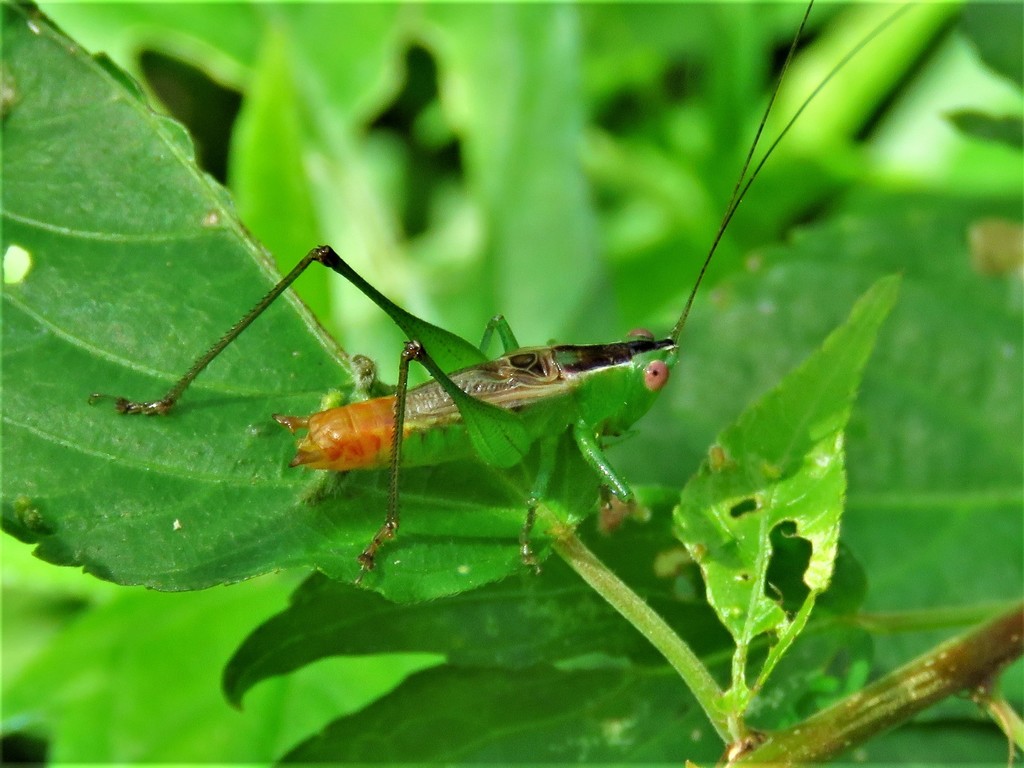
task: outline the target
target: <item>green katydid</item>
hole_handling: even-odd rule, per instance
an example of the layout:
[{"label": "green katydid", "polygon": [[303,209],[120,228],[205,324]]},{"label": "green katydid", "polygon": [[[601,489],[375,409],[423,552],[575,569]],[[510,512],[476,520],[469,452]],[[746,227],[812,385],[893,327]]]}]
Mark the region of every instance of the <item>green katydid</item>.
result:
[{"label": "green katydid", "polygon": [[[624,431],[649,409],[676,359],[680,322],[672,338],[657,341],[646,331],[634,331],[631,339],[611,344],[520,348],[509,326],[498,316],[486,327],[482,349],[497,331],[506,354],[491,361],[466,341],[400,309],[354,272],[328,245],[312,249],[286,277],[188,371],[162,399],[146,403],[115,397],[117,410],[125,414],[166,414],[198,373],[313,262],[321,263],[349,279],[387,312],[411,339],[403,348],[396,394],[333,408],[308,417],[274,416],[288,430],[308,429],[291,464],[336,471],[390,467],[391,476],[387,520],[358,558],[364,571],[374,568],[374,555],[384,541],[393,537],[398,527],[398,478],[400,466],[419,466],[464,458],[474,453],[489,464],[503,468],[519,463],[534,445],[540,443],[542,463],[529,498],[524,500],[528,511],[520,542],[524,562],[535,565],[528,539],[538,501],[542,498],[553,467],[556,442],[568,427],[584,457],[618,499],[629,503],[633,494],[604,456],[599,437]],[[434,379],[410,390],[407,385],[408,369],[413,359],[423,363]]]},{"label": "green katydid", "polygon": [[[518,464],[536,445],[540,456],[539,470],[524,504],[527,512],[519,543],[524,562],[536,566],[528,541],[538,503],[544,496],[553,467],[556,443],[568,429],[583,457],[614,496],[622,502],[632,502],[632,491],[603,454],[601,439],[625,431],[649,409],[677,359],[680,337],[695,297],[720,240],[754,178],[796,117],[786,126],[748,177],[754,153],[778,89],[778,83],[767,105],[726,212],[678,320],[666,338],[658,340],[647,331],[635,331],[625,341],[585,346],[564,345],[521,348],[507,323],[498,316],[489,323],[480,347],[414,316],[394,304],[363,279],[328,246],[315,247],[287,275],[187,371],[160,401],[144,402],[115,397],[117,410],[126,414],[162,414],[168,412],[200,373],[315,261],[341,274],[388,314],[409,339],[402,353],[395,395],[349,404],[304,417],[274,415],[276,420],[291,431],[306,430],[291,465],[338,471],[387,467],[391,473],[386,521],[359,556],[362,574],[373,568],[377,550],[398,532],[400,467],[436,464],[475,455],[488,464],[502,468]],[[412,389],[408,385],[409,365],[416,359],[430,372],[433,380]],[[812,10],[809,4],[783,66],[780,83]],[[483,352],[496,332],[505,354],[489,361]]]}]

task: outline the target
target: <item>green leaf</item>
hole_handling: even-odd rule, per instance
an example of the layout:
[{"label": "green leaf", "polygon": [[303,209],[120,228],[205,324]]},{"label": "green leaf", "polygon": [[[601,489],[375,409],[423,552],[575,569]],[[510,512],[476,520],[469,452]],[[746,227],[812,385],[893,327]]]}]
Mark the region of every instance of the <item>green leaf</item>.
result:
[{"label": "green leaf", "polygon": [[[386,500],[384,472],[357,472],[340,479],[286,467],[295,443],[269,420],[273,412],[309,413],[316,410],[321,393],[337,386],[343,399],[357,396],[346,358],[294,300],[280,301],[202,374],[173,413],[161,418],[122,418],[107,405],[87,405],[92,391],[154,400],[274,281],[260,247],[246,234],[221,189],[195,169],[188,139],[177,125],[150,112],[115,70],[100,65],[37,17],[5,5],[4,73],[10,96],[5,126],[3,246],[27,252],[32,267],[20,282],[4,285],[3,522],[5,530],[38,546],[36,554],[54,563],[79,566],[107,580],[168,590],[197,589],[291,566],[315,566],[349,580],[359,573],[355,559],[382,521]],[[529,462],[504,475],[471,462],[404,472],[402,477],[404,524],[399,543],[367,582],[408,600],[452,593],[520,570],[517,541],[532,480]],[[579,460],[566,456],[553,489],[576,483],[553,508],[560,517],[587,514],[594,501],[597,482]],[[468,562],[472,576],[457,573]]]},{"label": "green leaf", "polygon": [[[275,256],[283,273],[313,244],[332,242],[347,260],[380,267],[381,252],[393,250],[398,236],[384,210],[392,201],[375,199],[370,152],[357,123],[383,109],[399,83],[399,7],[366,5],[351,8],[341,24],[334,9],[313,4],[261,6],[265,23],[261,34],[263,49],[245,86],[245,97],[230,147],[230,187],[237,200],[240,216]],[[350,311],[349,303],[367,303],[356,291],[324,271],[304,275],[295,291],[332,331],[337,331],[339,317]],[[382,324],[390,321],[374,312]]]},{"label": "green leaf", "polygon": [[380,763],[438,762],[455,763],[618,763],[624,761],[668,762],[685,753],[692,759],[714,761],[722,750],[692,701],[680,695],[678,680],[668,673],[619,670],[560,669],[538,665],[509,674],[508,670],[439,668],[419,673],[407,679],[397,690],[357,714],[331,723],[320,733],[297,746],[282,759],[287,763],[335,763],[341,760]]},{"label": "green leaf", "polygon": [[776,667],[764,695],[757,697],[747,713],[748,721],[753,728],[768,730],[780,729],[792,726],[840,700],[857,692],[868,682],[872,668],[874,644],[871,635],[867,631],[841,623],[813,625],[798,637]]},{"label": "green leaf", "polygon": [[[268,411],[266,397],[276,395],[283,403],[308,401],[308,382],[297,395],[287,360],[302,356],[321,371],[321,387],[349,378],[334,349],[293,301],[270,309],[259,332],[241,341],[202,377],[178,419],[118,419],[110,407],[91,407],[85,402],[92,391],[153,397],[167,388],[194,355],[237,319],[239,295],[256,299],[273,282],[257,245],[245,237],[222,192],[193,168],[190,146],[180,127],[151,112],[116,78],[37,17],[5,5],[4,69],[13,84],[14,101],[5,121],[3,243],[28,252],[32,268],[20,283],[4,285],[4,528],[39,544],[39,555],[57,563],[81,565],[112,580],[179,589],[238,579],[274,567],[259,547],[260,527],[294,511],[305,479],[277,471],[285,449],[258,413]],[[300,560],[309,544],[294,539],[279,551],[279,565]],[[228,498],[247,508],[251,517],[233,520],[223,514]],[[209,292],[195,290],[196,275],[204,275]]]},{"label": "green leaf", "polygon": [[[232,709],[222,698],[216,684],[216,672],[254,618],[284,598],[288,585],[277,580],[256,580],[231,590],[213,590],[185,596],[122,588],[84,609],[61,627],[27,665],[14,667],[5,649],[3,732],[23,731],[45,736],[49,745],[48,759],[59,762],[206,762],[214,752],[247,761],[268,762],[343,706],[354,710],[396,684],[411,665],[391,656],[392,683],[360,689],[350,664],[323,668],[273,683],[251,696],[245,713]],[[6,612],[17,605],[5,588],[5,618],[20,617]],[[26,591],[21,594],[45,605],[47,600]],[[305,702],[303,707],[287,706],[291,699]],[[51,610],[61,604],[53,600]]]},{"label": "green leaf", "polygon": [[1024,10],[1016,3],[980,3],[966,6],[963,13],[962,25],[965,32],[987,65],[1020,87],[1024,87]]},{"label": "green leaf", "polygon": [[[848,322],[830,335],[819,351],[785,379],[777,388],[746,410],[735,425],[723,431],[695,479],[685,487],[674,515],[678,535],[704,572],[709,601],[738,644],[733,686],[744,706],[746,693],[745,658],[751,642],[759,635],[773,631],[778,641],[758,678],[761,682],[802,629],[816,597],[827,588],[835,559],[845,487],[843,440],[854,394],[881,323],[894,303],[899,280],[885,277],[854,306]],[[777,531],[810,544],[801,584],[807,593],[795,601],[769,579],[773,562],[773,536]],[[787,600],[793,605],[789,612],[783,607]]]},{"label": "green leaf", "polygon": [[[237,705],[252,686],[270,677],[290,673],[321,658],[386,653],[432,653],[444,655],[448,663],[457,666],[518,668],[593,655],[620,659],[647,666],[658,666],[661,660],[651,645],[563,564],[550,559],[540,578],[529,572],[468,593],[412,605],[397,605],[348,584],[313,575],[295,592],[288,607],[255,630],[238,649],[225,669],[223,685],[228,699]],[[682,600],[649,576],[636,585],[661,613],[705,651],[717,639],[713,622],[701,604]]]},{"label": "green leaf", "polygon": [[176,8],[159,4],[128,2],[112,5],[84,6],[72,3],[43,3],[38,4],[58,26],[88,50],[103,51],[134,77],[142,76],[138,52],[143,49],[156,50],[166,55],[189,61],[221,82],[239,88],[253,64],[259,61],[261,16],[260,7],[235,4],[212,6],[183,6]]},{"label": "green leaf", "polygon": [[659,428],[643,438],[654,442],[639,466],[628,451],[611,454],[614,462],[633,475],[683,479],[705,455],[721,424],[735,417],[739,406],[770,387],[812,350],[875,276],[900,268],[905,276],[901,298],[868,368],[847,433],[849,491],[842,535],[870,577],[865,610],[889,611],[1015,598],[1024,560],[1019,533],[1024,435],[1021,389],[1020,280],[1007,273],[991,274],[974,267],[968,245],[971,228],[993,216],[1012,217],[1020,202],[864,191],[844,202],[835,215],[798,232],[791,243],[753,253],[747,271],[719,284],[709,300],[698,302],[685,335],[674,387],[650,415]]},{"label": "green leaf", "polygon": [[899,765],[915,764],[922,765],[960,765],[977,764],[980,756],[985,755],[988,763],[992,765],[1003,762],[1008,750],[1007,737],[996,729],[985,728],[977,722],[962,719],[955,721],[930,722],[918,720],[885,734],[856,750],[856,758],[878,764]]},{"label": "green leaf", "polygon": [[[329,5],[311,4],[281,4],[264,8],[272,29],[288,36],[300,89],[307,109],[323,108],[350,128],[377,116],[400,85],[402,33],[405,28],[404,8],[393,4],[365,4],[340,10]],[[331,34],[324,34],[325,29],[331,29]]]},{"label": "green leaf", "polygon": [[970,111],[958,111],[948,117],[959,131],[984,141],[999,142],[1019,150],[1024,148],[1024,120],[1020,117],[993,116]]}]

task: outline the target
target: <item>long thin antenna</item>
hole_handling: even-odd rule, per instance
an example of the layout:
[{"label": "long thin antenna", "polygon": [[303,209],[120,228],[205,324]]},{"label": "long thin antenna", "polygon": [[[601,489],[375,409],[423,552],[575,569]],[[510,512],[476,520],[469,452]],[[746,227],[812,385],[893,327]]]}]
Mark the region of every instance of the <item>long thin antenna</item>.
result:
[{"label": "long thin antenna", "polygon": [[758,126],[756,133],[719,227],[682,312],[670,335],[671,340],[677,343],[684,328],[699,288],[720,242],[737,209],[765,164],[800,116],[814,99],[842,68],[902,14],[909,10],[909,5],[903,6],[880,23],[837,63],[803,102],[774,140],[748,177],[748,171],[769,116],[809,17],[813,4],[811,0],[790,46],[779,76]]}]

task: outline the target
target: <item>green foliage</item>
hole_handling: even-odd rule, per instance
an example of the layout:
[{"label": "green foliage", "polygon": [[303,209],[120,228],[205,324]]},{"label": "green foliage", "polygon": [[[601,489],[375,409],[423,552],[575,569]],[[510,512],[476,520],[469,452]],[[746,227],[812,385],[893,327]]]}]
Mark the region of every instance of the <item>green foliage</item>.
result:
[{"label": "green foliage", "polygon": [[[178,124],[150,110],[122,69],[73,45],[32,10],[3,6],[3,526],[43,558],[118,583],[187,591],[289,569],[311,575],[275,617],[292,576],[275,576],[190,595],[110,589],[28,561],[12,537],[4,537],[5,663],[3,732],[45,737],[53,761],[344,759],[386,760],[715,761],[723,748],[696,701],[637,631],[554,557],[538,578],[522,571],[516,543],[537,456],[508,471],[462,461],[402,474],[403,526],[365,583],[392,601],[432,601],[400,606],[352,586],[358,553],[384,518],[385,473],[332,476],[286,468],[294,443],[268,416],[315,411],[325,390],[360,398],[366,385],[354,353],[371,354],[391,381],[403,334],[364,298],[330,274],[309,275],[298,289],[344,352],[296,300],[284,299],[211,366],[169,417],[123,418],[85,400],[92,391],[154,399],[274,281],[264,243],[284,269],[325,241],[401,307],[474,341],[491,315],[504,312],[522,343],[611,341],[637,325],[662,333],[673,324],[723,210],[761,109],[772,54],[794,31],[800,8],[699,5],[592,6],[63,5],[51,11],[87,50],[105,50],[141,81],[140,48],[180,58],[245,97],[228,152],[229,193],[194,167],[192,144]],[[735,652],[721,594],[734,572],[702,574],[673,537],[672,507],[719,433],[726,460],[764,474],[744,458],[757,433],[737,413],[770,388],[788,404],[767,422],[769,436],[790,449],[824,403],[833,476],[821,503],[828,513],[810,553],[801,543],[815,511],[793,513],[795,530],[744,532],[759,563],[756,632],[743,614],[737,635],[749,666],[775,670],[763,689],[730,704],[760,728],[784,728],[854,690],[1003,600],[1020,598],[1022,437],[1020,270],[1012,252],[996,271],[972,263],[968,244],[979,221],[1020,219],[1021,148],[956,134],[935,117],[952,89],[972,96],[955,105],[998,117],[1020,111],[1019,87],[984,73],[959,37],[938,38],[951,6],[914,7],[830,86],[772,158],[727,233],[682,341],[681,361],[656,410],[609,456],[636,488],[643,508],[592,526],[598,482],[564,440],[544,519],[576,521],[587,545],[725,681]],[[882,330],[845,427],[855,370],[835,389],[783,376],[816,350],[870,285],[894,271],[903,273],[899,302]],[[866,6],[815,21],[827,33],[799,56],[781,105],[797,103],[885,11]],[[943,759],[976,716],[966,703],[942,711],[948,737],[932,733],[926,718],[864,748],[870,759]],[[700,475],[682,496],[705,501],[677,513],[676,528],[695,555],[715,510],[727,517],[738,497]],[[805,472],[819,440],[785,458],[754,452],[801,487],[824,493]],[[1011,61],[1015,39],[986,34],[982,5],[969,27],[987,62]],[[944,633],[913,612],[892,621],[908,631],[887,638],[885,615],[942,607]],[[998,731],[981,730],[974,756],[1006,754]],[[223,686],[242,716],[215,697],[216,675],[229,659]],[[820,362],[855,349],[833,342],[815,355]],[[538,527],[534,544],[546,556],[551,523]],[[838,559],[831,553],[846,485]],[[29,259],[28,273],[15,277],[15,256]],[[874,332],[856,336],[861,359]],[[475,743],[447,738],[472,729]]]},{"label": "green foliage", "polygon": [[[677,534],[703,572],[710,604],[737,644],[730,695],[735,709],[742,713],[750,699],[745,660],[752,643],[759,636],[770,632],[777,638],[753,689],[761,689],[770,671],[803,629],[815,600],[829,585],[837,549],[845,485],[843,440],[854,394],[880,325],[895,301],[898,281],[884,277],[857,303],[848,321],[827,338],[820,349],[720,435],[710,457],[684,490],[674,513]],[[795,585],[787,585],[771,570],[776,551],[773,539],[779,533],[791,539],[790,556],[798,561],[801,577]],[[796,541],[810,548],[803,556],[792,551]]]},{"label": "green foliage", "polygon": [[[688,702],[677,695],[674,680],[664,670],[527,668],[512,675],[502,671],[448,667],[424,671],[405,680],[402,691],[382,698],[353,717],[333,724],[284,756],[283,762],[325,763],[342,754],[354,761],[408,762],[412,757],[429,762],[567,763],[584,761],[607,765],[623,759],[663,761],[666,753],[686,753],[711,762],[721,750]],[[407,716],[410,697],[428,714],[420,718]],[[639,712],[653,715],[635,719],[626,714]],[[382,744],[378,734],[388,733]]]}]

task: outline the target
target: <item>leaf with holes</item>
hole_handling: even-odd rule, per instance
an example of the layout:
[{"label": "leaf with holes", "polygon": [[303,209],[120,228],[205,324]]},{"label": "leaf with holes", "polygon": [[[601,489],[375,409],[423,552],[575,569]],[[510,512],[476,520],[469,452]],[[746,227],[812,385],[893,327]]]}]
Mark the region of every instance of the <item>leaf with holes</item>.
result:
[{"label": "leaf with holes", "polygon": [[[758,688],[806,622],[816,596],[827,588],[835,559],[845,488],[843,440],[853,398],[879,327],[894,303],[899,281],[890,276],[877,282],[856,304],[847,322],[828,337],[822,347],[773,390],[741,415],[737,422],[722,433],[696,477],[685,487],[674,513],[676,532],[703,571],[710,603],[736,642],[733,688],[736,706],[744,706],[749,696],[745,675],[746,655],[752,641],[761,634],[774,632],[776,641],[754,686]],[[785,578],[796,562],[803,578]]]}]

